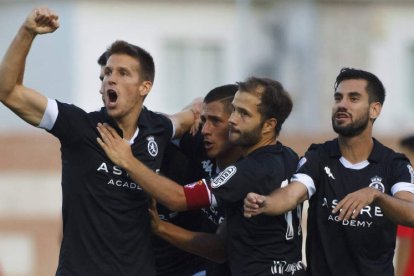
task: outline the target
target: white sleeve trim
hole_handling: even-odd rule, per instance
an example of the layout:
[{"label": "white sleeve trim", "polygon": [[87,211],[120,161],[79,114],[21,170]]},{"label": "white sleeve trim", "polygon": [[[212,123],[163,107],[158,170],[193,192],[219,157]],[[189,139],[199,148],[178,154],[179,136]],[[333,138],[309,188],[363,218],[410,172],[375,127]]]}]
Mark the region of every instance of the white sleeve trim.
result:
[{"label": "white sleeve trim", "polygon": [[316,191],[316,188],[313,180],[309,175],[301,173],[297,173],[292,176],[291,180],[293,183],[293,181],[302,183],[307,189],[308,191],[308,198],[309,200]]},{"label": "white sleeve trim", "polygon": [[38,127],[50,131],[53,127],[57,119],[58,113],[58,108],[56,100],[48,99],[48,101],[46,109],[44,113],[41,121]]},{"label": "white sleeve trim", "polygon": [[392,195],[396,194],[397,192],[404,191],[409,192],[413,194],[414,194],[414,184],[407,182],[398,182],[391,187],[391,191]]},{"label": "white sleeve trim", "polygon": [[170,119],[170,120],[172,124],[172,135],[171,139],[172,141],[175,137],[176,132],[176,128],[174,120]]}]

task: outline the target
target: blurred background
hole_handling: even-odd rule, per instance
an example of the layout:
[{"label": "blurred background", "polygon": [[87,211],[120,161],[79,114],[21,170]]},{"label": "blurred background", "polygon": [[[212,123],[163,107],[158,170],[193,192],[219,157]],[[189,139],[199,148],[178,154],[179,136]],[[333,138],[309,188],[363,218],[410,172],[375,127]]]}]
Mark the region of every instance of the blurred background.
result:
[{"label": "blurred background", "polygon": [[[282,132],[281,140],[302,155],[312,142],[321,142],[336,136],[331,129],[330,117],[335,78],[342,67],[360,68],[375,73],[383,82],[387,90],[387,96],[381,117],[376,121],[374,136],[387,145],[395,149],[399,138],[413,132],[414,102],[414,0],[164,0],[102,0],[98,1],[68,0],[42,1],[14,0],[0,0],[0,57],[4,53],[27,14],[36,6],[47,6],[59,14],[61,26],[55,33],[37,37],[27,60],[25,83],[51,98],[75,104],[91,112],[101,107],[98,58],[113,41],[121,39],[143,47],[153,55],[156,65],[155,86],[146,101],[146,106],[153,110],[171,113],[178,111],[195,97],[204,95],[213,87],[242,80],[252,75],[280,80],[293,97],[295,107]],[[54,275],[57,263],[60,238],[60,213],[61,203],[59,142],[49,134],[25,124],[5,107],[0,106],[0,275],[22,276],[27,275]]]}]

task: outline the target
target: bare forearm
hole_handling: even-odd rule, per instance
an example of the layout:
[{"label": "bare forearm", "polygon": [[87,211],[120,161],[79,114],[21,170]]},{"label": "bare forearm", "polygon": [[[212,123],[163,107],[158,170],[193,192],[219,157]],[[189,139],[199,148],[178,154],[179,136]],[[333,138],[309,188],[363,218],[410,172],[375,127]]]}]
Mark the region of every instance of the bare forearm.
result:
[{"label": "bare forearm", "polygon": [[285,213],[295,208],[300,204],[307,199],[307,190],[303,184],[297,183],[292,183],[285,187],[277,189],[273,193],[266,197],[265,204],[264,203],[263,213],[270,215],[280,215]]},{"label": "bare forearm", "polygon": [[137,159],[133,157],[123,161],[121,165],[128,173],[132,180],[133,180],[142,188],[159,202],[165,206],[169,209],[175,211],[180,211],[187,210],[187,205],[183,188],[182,186],[167,178],[156,174],[150,169]]},{"label": "bare forearm", "polygon": [[272,193],[272,194],[266,197],[266,202],[263,211],[264,214],[269,215],[280,215],[289,211],[293,209],[298,205],[297,201],[287,198],[286,198],[281,195],[277,193]]},{"label": "bare forearm", "polygon": [[173,115],[170,115],[169,117],[173,123],[175,127],[175,136],[173,137],[177,138],[182,137],[185,132],[189,131],[196,121],[197,119],[197,114],[191,109],[185,109]]},{"label": "bare forearm", "polygon": [[224,244],[224,242],[215,234],[196,232],[189,231],[185,229],[170,223],[163,221],[159,224],[158,231],[154,232],[159,236],[175,246],[183,250],[191,253],[205,258],[215,262],[221,263],[226,261],[226,254]]},{"label": "bare forearm", "polygon": [[399,198],[390,196],[386,194],[379,192],[374,202],[380,206],[385,216],[392,220],[394,223],[410,227],[414,227],[414,204],[407,191],[406,193]]}]

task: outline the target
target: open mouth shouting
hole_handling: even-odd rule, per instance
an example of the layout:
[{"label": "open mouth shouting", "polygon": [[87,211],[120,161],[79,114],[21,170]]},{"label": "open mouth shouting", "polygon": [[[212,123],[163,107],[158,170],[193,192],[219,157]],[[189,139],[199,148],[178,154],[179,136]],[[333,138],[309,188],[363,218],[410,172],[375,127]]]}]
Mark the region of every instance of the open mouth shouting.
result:
[{"label": "open mouth shouting", "polygon": [[112,89],[108,89],[106,92],[107,96],[107,106],[110,107],[114,107],[116,104],[118,97],[118,95],[116,91]]}]

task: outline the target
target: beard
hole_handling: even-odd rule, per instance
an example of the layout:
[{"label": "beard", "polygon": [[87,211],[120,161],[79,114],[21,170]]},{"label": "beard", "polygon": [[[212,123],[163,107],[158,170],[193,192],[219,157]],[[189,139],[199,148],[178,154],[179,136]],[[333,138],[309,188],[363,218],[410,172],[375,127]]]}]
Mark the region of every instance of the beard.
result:
[{"label": "beard", "polygon": [[334,131],[338,134],[348,138],[357,136],[358,135],[362,133],[367,127],[369,120],[369,113],[368,111],[365,115],[347,125],[342,126],[335,123],[335,113],[332,117],[332,124]]},{"label": "beard", "polygon": [[[260,125],[251,130],[245,131],[231,132],[230,130],[230,140],[232,144],[243,147],[245,148],[250,147],[256,144],[260,141],[261,137],[261,134],[262,126]],[[238,136],[234,137],[235,134],[239,134]]]}]

